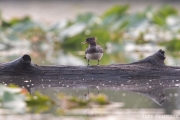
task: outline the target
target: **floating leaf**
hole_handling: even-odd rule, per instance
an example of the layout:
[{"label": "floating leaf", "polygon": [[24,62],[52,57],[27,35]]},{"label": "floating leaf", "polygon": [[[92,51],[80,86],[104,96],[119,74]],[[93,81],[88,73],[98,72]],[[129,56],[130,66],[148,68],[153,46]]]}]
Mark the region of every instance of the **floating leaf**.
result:
[{"label": "floating leaf", "polygon": [[6,86],[2,85],[0,85],[0,103],[2,104],[2,108],[9,109],[15,112],[16,113],[22,113],[26,112],[26,107],[25,96],[26,95],[22,94],[22,89],[20,88],[10,88]]},{"label": "floating leaf", "polygon": [[40,93],[41,92],[35,92],[34,95],[31,95],[27,96],[26,101],[28,107],[30,111],[37,113],[45,112],[45,111],[49,110],[52,106],[53,104],[54,106],[54,101],[49,97]]}]

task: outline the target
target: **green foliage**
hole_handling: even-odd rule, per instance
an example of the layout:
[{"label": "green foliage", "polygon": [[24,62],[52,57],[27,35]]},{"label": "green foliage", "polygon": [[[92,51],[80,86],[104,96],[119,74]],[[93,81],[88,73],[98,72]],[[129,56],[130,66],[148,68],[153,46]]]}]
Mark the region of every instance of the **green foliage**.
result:
[{"label": "green foliage", "polygon": [[46,111],[50,109],[54,104],[54,101],[50,98],[49,97],[44,95],[39,92],[36,92],[32,95],[27,95],[26,100],[27,105],[30,111],[37,113],[41,113]]},{"label": "green foliage", "polygon": [[70,109],[75,108],[86,107],[88,105],[88,101],[82,98],[80,98],[73,96],[67,96],[63,94],[59,94],[59,99],[61,102],[61,107],[65,109]]},{"label": "green foliage", "polygon": [[170,41],[169,40],[168,44],[166,43],[165,45],[168,51],[170,51],[179,52],[180,50],[180,39],[174,39]]},{"label": "green foliage", "polygon": [[20,88],[12,84],[10,84],[9,87],[2,85],[0,85],[0,104],[2,105],[1,108],[6,109],[12,110],[12,112],[17,113],[23,113],[27,112],[27,107],[29,110],[30,111],[35,113],[39,113],[44,112],[48,110],[54,105],[54,101],[50,98],[49,97],[42,94],[38,92],[35,92],[34,95],[30,95],[27,91],[26,89]]},{"label": "green foliage", "polygon": [[14,25],[28,22],[31,20],[29,16],[25,16],[27,17],[19,18],[14,18],[9,21],[6,21],[2,19],[2,22],[1,27],[5,28],[12,27]]},{"label": "green foliage", "polygon": [[101,94],[93,95],[95,94],[90,94],[89,96],[89,100],[95,103],[98,103],[100,105],[104,105],[109,104],[109,102],[108,98],[105,94]]},{"label": "green foliage", "polygon": [[164,5],[166,6],[163,6],[160,8],[155,12],[154,12],[152,20],[153,22],[161,26],[166,26],[166,19],[168,16],[177,15],[178,13],[176,9],[168,5]]},{"label": "green foliage", "polygon": [[82,98],[74,96],[68,96],[63,94],[59,94],[59,99],[61,102],[61,107],[65,109],[67,109],[78,108],[91,106],[92,104],[101,105],[106,105],[110,103],[108,97],[106,95],[102,94],[100,94],[96,95],[91,93],[89,94],[85,97]]},{"label": "green foliage", "polygon": [[[56,102],[49,97],[41,93],[36,91],[32,95],[28,93],[26,89],[20,88],[12,84],[11,83],[10,87],[4,86],[5,85],[0,85],[0,104],[1,104],[0,108],[3,109],[8,109],[15,113],[24,113],[28,112],[37,113],[43,113],[48,111],[54,107],[56,107],[58,113],[65,114],[65,110],[75,108],[89,107],[90,106],[93,104],[100,105],[106,105],[110,103],[108,98],[106,95],[102,94],[95,95],[93,94],[89,94],[87,97],[89,98],[83,97],[72,96],[61,94],[57,95],[58,101],[56,101]],[[60,106],[59,104],[60,102]]]},{"label": "green foliage", "polygon": [[[162,42],[166,43],[174,39],[179,39],[178,36],[180,29],[180,25],[178,11],[174,8],[168,5],[164,5],[157,9],[153,9],[150,7],[141,12],[128,13],[129,5],[116,5],[105,11],[102,15],[98,15],[91,13],[83,13],[76,16],[73,20],[61,21],[52,25],[46,24],[41,24],[34,21],[29,18],[31,17],[17,18],[13,18],[9,21],[5,21],[0,14],[0,38],[1,44],[3,50],[23,46],[23,48],[28,48],[32,50],[32,57],[38,57],[44,59],[51,57],[60,57],[55,55],[56,51],[64,51],[61,53],[70,53],[77,57],[81,58],[85,61],[82,56],[82,52],[88,47],[80,44],[88,37],[92,37],[93,36],[97,38],[97,43],[101,45],[105,49],[106,47],[105,54],[110,52],[112,56],[116,56],[117,51],[115,50],[116,46],[108,47],[107,44],[115,45],[119,46],[118,52],[125,52],[126,45],[129,43],[137,45],[142,45],[151,44],[152,46],[156,45],[158,48]],[[107,57],[101,60],[101,64],[108,64],[113,62],[111,61],[126,62],[131,61],[131,58],[127,58],[124,53],[122,55],[125,59],[118,57]],[[167,21],[171,17],[172,17],[170,21],[171,26]],[[175,50],[170,47],[168,47],[167,50]],[[176,46],[173,41],[171,46]],[[170,37],[166,35],[168,33],[172,35]],[[132,51],[136,51],[137,47],[136,48]]]},{"label": "green foliage", "polygon": [[116,16],[122,16],[124,13],[125,15],[129,7],[129,5],[116,5],[112,7],[103,14],[103,18],[111,17],[115,15]]},{"label": "green foliage", "polygon": [[17,87],[11,88],[0,84],[0,104],[1,104],[0,108],[9,109],[13,111],[11,112],[20,113],[24,113],[26,109],[25,109],[26,107],[25,96],[22,92],[22,89],[20,88],[15,88]]}]

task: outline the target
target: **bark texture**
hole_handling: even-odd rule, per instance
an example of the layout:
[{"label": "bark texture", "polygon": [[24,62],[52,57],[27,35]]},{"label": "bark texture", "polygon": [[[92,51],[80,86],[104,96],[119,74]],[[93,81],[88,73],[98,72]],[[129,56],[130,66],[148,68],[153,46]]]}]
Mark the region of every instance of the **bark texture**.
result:
[{"label": "bark texture", "polygon": [[180,67],[167,66],[164,64],[165,56],[165,51],[160,50],[152,55],[142,60],[133,63],[127,64],[115,64],[104,66],[61,66],[63,65],[55,66],[40,66],[32,63],[30,55],[25,55],[13,61],[8,63],[4,63],[0,64],[0,83],[8,84],[13,83],[22,87],[29,89],[36,86],[40,86],[47,87],[45,86],[58,87],[62,86],[75,87],[81,86],[98,87],[108,87],[118,89],[129,90],[141,93],[149,97],[159,104],[161,104],[164,102],[165,96],[163,92],[165,88],[175,88],[179,87],[180,83]]}]

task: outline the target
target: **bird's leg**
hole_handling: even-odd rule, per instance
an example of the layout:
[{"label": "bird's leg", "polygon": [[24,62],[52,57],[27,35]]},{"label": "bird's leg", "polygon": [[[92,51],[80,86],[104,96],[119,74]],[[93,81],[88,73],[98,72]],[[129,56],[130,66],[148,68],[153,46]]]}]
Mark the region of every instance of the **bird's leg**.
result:
[{"label": "bird's leg", "polygon": [[99,65],[99,61],[98,59],[98,64],[96,65]]},{"label": "bird's leg", "polygon": [[86,66],[89,66],[89,58],[88,61],[88,65]]},{"label": "bird's leg", "polygon": [[88,98],[89,96],[89,88],[87,88],[88,90],[88,92],[84,95],[86,99],[90,99]]}]

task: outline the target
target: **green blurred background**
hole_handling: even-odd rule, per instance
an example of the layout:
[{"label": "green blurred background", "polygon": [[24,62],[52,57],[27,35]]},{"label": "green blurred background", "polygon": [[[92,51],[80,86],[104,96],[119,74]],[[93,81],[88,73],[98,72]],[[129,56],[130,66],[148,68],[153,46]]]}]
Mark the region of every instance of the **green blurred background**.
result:
[{"label": "green blurred background", "polygon": [[[24,54],[31,54],[33,62],[43,65],[45,64],[60,65],[85,65],[88,63],[83,59],[85,50],[88,45],[81,45],[81,42],[87,38],[93,36],[97,37],[97,42],[105,49],[105,53],[100,63],[104,65],[115,63],[126,63],[133,62],[148,56],[160,49],[166,50],[166,63],[169,65],[179,65],[180,33],[180,17],[178,12],[179,8],[177,7],[179,2],[175,1],[151,1],[151,2],[140,0],[135,1],[131,0],[127,1],[104,1],[100,0],[96,1],[79,0],[55,1],[45,1],[41,0],[37,1],[29,0],[24,1],[0,1],[0,62],[5,62],[10,61]],[[91,64],[95,64],[95,62],[91,62]]]}]

